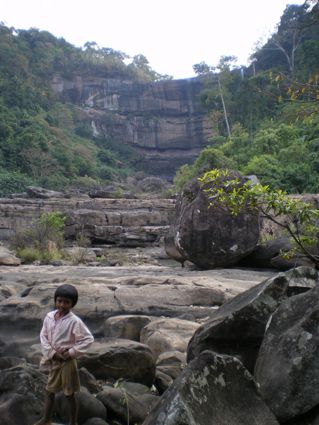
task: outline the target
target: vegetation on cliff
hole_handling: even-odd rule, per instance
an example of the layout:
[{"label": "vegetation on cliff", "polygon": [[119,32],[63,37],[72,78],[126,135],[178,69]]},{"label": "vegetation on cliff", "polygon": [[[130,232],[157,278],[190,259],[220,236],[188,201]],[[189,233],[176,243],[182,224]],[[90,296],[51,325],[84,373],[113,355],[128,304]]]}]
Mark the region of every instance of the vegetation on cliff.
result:
[{"label": "vegetation on cliff", "polygon": [[[313,2],[311,10],[308,2],[301,6],[292,5],[286,8],[276,33],[272,35],[264,46],[258,47],[252,58],[251,67],[238,69],[234,65],[232,57],[223,57],[215,70],[204,63],[194,66],[203,84],[201,99],[207,110],[216,130],[204,150],[194,164],[182,167],[176,178],[177,186],[202,169],[216,167],[236,168],[245,173],[256,174],[264,184],[284,189],[291,193],[319,191],[319,116],[318,112],[319,96],[319,22],[318,1]],[[92,129],[83,118],[83,110],[72,103],[59,99],[54,95],[50,84],[55,74],[59,74],[62,78],[71,79],[77,75],[97,77],[122,78],[140,81],[156,81],[170,77],[160,75],[151,69],[144,55],[136,55],[128,65],[125,53],[98,46],[93,42],[89,42],[82,48],[76,48],[61,38],[57,38],[48,32],[35,29],[19,30],[0,24],[0,195],[22,191],[26,185],[35,184],[54,189],[61,189],[73,184],[79,187],[89,187],[124,178],[136,170],[137,156],[134,150],[123,141],[99,136],[94,138]]]},{"label": "vegetation on cliff", "polygon": [[1,196],[17,191],[21,191],[28,184],[34,183],[51,188],[63,188],[70,184],[81,186],[95,186],[99,183],[118,179],[130,173],[136,160],[136,156],[131,148],[115,140],[92,136],[92,130],[83,120],[83,112],[73,104],[59,101],[53,94],[50,83],[56,73],[65,78],[72,78],[76,75],[99,77],[103,76],[148,81],[154,81],[169,77],[157,73],[151,69],[146,58],[142,55],[135,56],[129,65],[125,64],[126,54],[109,48],[100,48],[94,43],[86,43],[83,49],[74,47],[62,38],[58,39],[48,32],[35,29],[25,30],[15,30],[0,23],[0,192]]},{"label": "vegetation on cliff", "polygon": [[259,47],[252,56],[252,65],[246,69],[234,67],[234,57],[222,57],[216,69],[204,63],[194,65],[194,69],[204,81],[202,100],[219,130],[210,138],[208,147],[203,150],[194,164],[185,166],[179,170],[175,178],[175,182],[179,188],[188,179],[210,168],[223,167],[237,169],[246,174],[256,174],[262,183],[274,188],[280,188],[290,193],[319,192],[319,28],[319,6],[317,1],[310,10],[307,2],[301,6],[291,5],[287,7],[282,17],[276,33],[272,35],[264,46]]}]

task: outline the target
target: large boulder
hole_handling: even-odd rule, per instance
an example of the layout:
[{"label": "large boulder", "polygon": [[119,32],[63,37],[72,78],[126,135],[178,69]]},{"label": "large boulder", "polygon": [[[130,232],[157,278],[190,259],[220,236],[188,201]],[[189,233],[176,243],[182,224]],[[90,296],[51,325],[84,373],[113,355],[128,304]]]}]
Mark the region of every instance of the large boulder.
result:
[{"label": "large boulder", "polygon": [[245,267],[250,267],[271,268],[279,270],[288,270],[297,266],[304,266],[313,267],[314,265],[311,260],[303,255],[297,253],[287,256],[290,258],[285,258],[282,254],[293,250],[293,246],[290,240],[287,236],[280,236],[280,237],[271,239],[256,246],[255,250],[241,261],[240,264]]},{"label": "large boulder", "polygon": [[192,361],[170,388],[166,390],[160,401],[144,421],[142,425],[188,425],[227,424],[245,425],[249,424],[268,425],[280,425],[258,394],[256,386],[252,377],[237,359],[229,356],[221,356],[209,351],[205,351]]},{"label": "large boulder", "polygon": [[18,362],[17,365],[0,371],[0,419],[1,425],[29,425],[39,420],[42,414],[47,377],[41,373],[32,366]]},{"label": "large boulder", "polygon": [[155,373],[155,363],[150,349],[145,345],[137,342],[124,339],[120,339],[110,338],[111,339],[99,340],[94,342],[85,356],[79,359],[79,365],[84,367],[98,379],[108,379],[112,378],[116,380],[123,378],[150,386],[153,384]]},{"label": "large boulder", "polygon": [[211,315],[210,319],[197,329],[189,343],[187,356],[189,361],[198,355],[201,351],[208,350],[212,350],[224,354],[234,355],[239,358],[251,372],[254,366],[258,351],[264,335],[266,325],[269,318],[272,313],[286,295],[289,283],[289,280],[283,272],[272,278],[268,279],[233,298],[233,299],[225,303]]},{"label": "large boulder", "polygon": [[156,369],[169,376],[173,379],[177,378],[185,367],[186,365],[186,354],[178,351],[170,351],[160,354],[156,362]]},{"label": "large boulder", "polygon": [[[83,389],[76,393],[76,397],[78,405],[78,420],[79,424],[83,424],[87,420],[91,418],[100,418],[106,421],[107,414],[107,410],[103,404],[94,396],[87,391]],[[62,392],[61,392],[56,395],[55,410],[56,413],[63,423],[68,423],[69,413],[69,405],[68,401]]]},{"label": "large boulder", "polygon": [[191,321],[174,318],[161,318],[151,322],[142,329],[141,336],[141,342],[142,342],[150,347],[153,353],[155,359],[157,359],[160,354],[169,351],[175,351],[186,352],[188,343],[190,339],[200,324]]},{"label": "large boulder", "polygon": [[97,394],[97,399],[101,401],[105,406],[108,412],[108,418],[112,420],[116,420],[126,424],[141,424],[149,413],[153,405],[157,403],[159,397],[151,394],[142,394],[144,395],[134,394],[127,389],[120,385],[116,388],[105,386],[103,391]]},{"label": "large boulder", "polygon": [[283,421],[287,420],[308,411],[319,404],[319,315],[318,311],[319,299],[319,284],[304,294],[297,295],[282,302],[280,306],[273,314],[258,355],[255,371],[255,377],[259,384],[262,397],[278,418]]},{"label": "large boulder", "polygon": [[185,185],[176,203],[175,220],[172,228],[169,233],[167,254],[173,253],[173,258],[178,259],[171,246],[173,241],[182,258],[186,259],[198,266],[203,268],[226,267],[234,265],[254,250],[258,241],[260,228],[258,215],[248,211],[243,211],[236,215],[232,215],[228,210],[216,203],[209,205],[209,200],[205,192],[206,186],[201,186],[196,178]]},{"label": "large boulder", "polygon": [[15,256],[15,254],[9,250],[9,249],[3,246],[0,246],[0,265],[11,266],[18,266],[21,264],[21,260]]},{"label": "large boulder", "polygon": [[122,338],[136,341],[140,342],[140,335],[142,328],[151,322],[151,318],[147,316],[141,315],[119,315],[110,317],[105,320],[104,337]]},{"label": "large boulder", "polygon": [[29,186],[27,187],[26,188],[26,192],[29,197],[34,198],[46,199],[55,198],[62,198],[69,197],[69,196],[61,192],[46,189],[41,187]]}]

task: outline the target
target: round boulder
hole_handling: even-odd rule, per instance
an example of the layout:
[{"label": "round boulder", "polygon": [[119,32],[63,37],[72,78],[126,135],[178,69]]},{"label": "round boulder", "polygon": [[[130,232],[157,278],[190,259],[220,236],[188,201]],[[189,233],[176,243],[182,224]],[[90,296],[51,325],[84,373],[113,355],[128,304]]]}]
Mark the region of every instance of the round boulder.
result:
[{"label": "round boulder", "polygon": [[199,326],[199,324],[191,321],[174,318],[161,318],[151,322],[142,329],[141,334],[141,342],[149,346],[153,353],[155,359],[157,359],[160,354],[169,351],[178,351],[185,353],[187,350],[188,343],[192,336]]},{"label": "round boulder", "polygon": [[[176,202],[175,221],[170,231],[169,246],[167,252],[168,256],[173,251],[171,245],[173,239],[176,248],[182,257],[190,261],[199,267],[208,269],[218,267],[226,267],[234,265],[254,250],[258,241],[260,230],[259,215],[246,210],[233,216],[226,208],[215,202],[211,206],[206,191],[209,185],[200,185],[197,179],[193,179],[185,185]],[[235,173],[229,177],[239,178]],[[246,179],[242,178],[243,184]]]},{"label": "round boulder", "polygon": [[109,338],[100,340],[93,343],[86,355],[78,360],[79,365],[84,367],[98,379],[108,379],[112,378],[116,380],[121,378],[151,386],[153,383],[155,375],[155,365],[151,350],[146,345],[136,342],[124,339]]}]

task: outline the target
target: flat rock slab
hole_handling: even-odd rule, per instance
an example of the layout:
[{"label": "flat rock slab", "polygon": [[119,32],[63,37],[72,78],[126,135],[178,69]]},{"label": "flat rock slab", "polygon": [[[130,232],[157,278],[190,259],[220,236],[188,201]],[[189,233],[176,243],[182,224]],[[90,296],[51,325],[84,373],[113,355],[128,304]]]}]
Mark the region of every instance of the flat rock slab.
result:
[{"label": "flat rock slab", "polygon": [[0,354],[21,356],[20,348],[24,351],[24,347],[36,343],[44,316],[53,306],[53,298],[56,288],[63,283],[75,284],[79,292],[79,301],[74,310],[88,325],[94,334],[103,334],[104,321],[109,317],[128,314],[173,317],[194,321],[204,321],[209,317],[212,311],[227,300],[257,284],[275,273],[271,271],[253,271],[245,269],[191,270],[173,267],[154,266],[121,267],[55,266],[22,266],[18,267],[0,267]]}]

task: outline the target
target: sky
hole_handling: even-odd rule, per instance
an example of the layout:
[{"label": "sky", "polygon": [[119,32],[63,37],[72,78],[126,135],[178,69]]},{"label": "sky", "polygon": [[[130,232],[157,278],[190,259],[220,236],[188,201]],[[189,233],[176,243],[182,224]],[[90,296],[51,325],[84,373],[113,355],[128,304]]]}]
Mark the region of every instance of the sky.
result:
[{"label": "sky", "polygon": [[121,51],[131,56],[142,54],[147,58],[151,67],[160,74],[167,74],[177,78],[188,78],[194,76],[193,65],[203,61],[212,66],[217,65],[221,56],[232,55],[238,58],[237,65],[249,65],[249,57],[253,52],[257,42],[266,41],[268,36],[273,33],[287,4],[304,4],[303,0],[144,0],[1,0],[0,13],[0,22],[16,29],[36,28],[48,31],[58,37],[62,37],[74,46],[81,47],[88,41],[96,42],[101,47],[107,47]]}]

